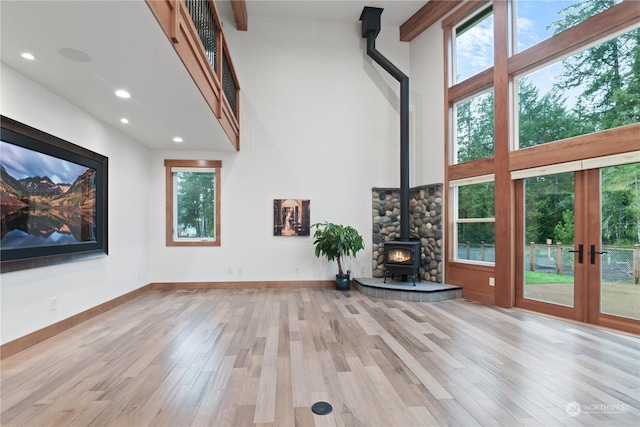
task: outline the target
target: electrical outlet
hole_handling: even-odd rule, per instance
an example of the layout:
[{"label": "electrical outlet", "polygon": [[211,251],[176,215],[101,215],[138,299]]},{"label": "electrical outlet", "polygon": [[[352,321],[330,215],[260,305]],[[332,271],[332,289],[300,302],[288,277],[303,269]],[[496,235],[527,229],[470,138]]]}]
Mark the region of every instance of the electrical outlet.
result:
[{"label": "electrical outlet", "polygon": [[57,298],[53,297],[54,298],[50,298],[50,300],[49,307],[52,312],[57,310]]},{"label": "electrical outlet", "polygon": [[295,270],[295,274],[300,274],[300,270],[299,267],[296,267]]},{"label": "electrical outlet", "polygon": [[489,286],[495,286],[495,279],[492,277],[490,277],[489,280]]},{"label": "electrical outlet", "polygon": [[232,268],[228,268],[228,274],[233,274],[233,269]]},{"label": "electrical outlet", "polygon": [[242,273],[242,269],[241,267],[237,267],[237,274],[241,275],[243,272]]}]

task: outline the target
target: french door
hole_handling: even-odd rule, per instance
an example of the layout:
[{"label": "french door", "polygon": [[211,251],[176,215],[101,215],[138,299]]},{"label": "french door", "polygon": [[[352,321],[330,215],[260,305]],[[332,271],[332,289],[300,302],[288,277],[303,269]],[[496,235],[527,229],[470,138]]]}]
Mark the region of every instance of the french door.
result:
[{"label": "french door", "polygon": [[518,239],[518,256],[516,260],[516,306],[558,316],[640,333],[640,245],[640,163],[618,165],[526,177],[516,182]]}]

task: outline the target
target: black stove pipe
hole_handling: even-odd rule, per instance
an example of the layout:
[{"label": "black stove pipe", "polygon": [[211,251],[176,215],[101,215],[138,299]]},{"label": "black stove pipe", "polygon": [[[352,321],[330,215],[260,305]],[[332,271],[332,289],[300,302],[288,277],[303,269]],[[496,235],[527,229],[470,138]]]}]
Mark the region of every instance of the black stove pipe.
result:
[{"label": "black stove pipe", "polygon": [[400,83],[400,203],[401,221],[400,223],[401,231],[400,241],[409,241],[409,168],[409,78],[383,55],[375,48],[375,39],[380,31],[381,25],[380,16],[383,10],[382,8],[368,7],[364,7],[360,19],[362,22],[362,37],[367,39],[367,55],[369,56]]}]

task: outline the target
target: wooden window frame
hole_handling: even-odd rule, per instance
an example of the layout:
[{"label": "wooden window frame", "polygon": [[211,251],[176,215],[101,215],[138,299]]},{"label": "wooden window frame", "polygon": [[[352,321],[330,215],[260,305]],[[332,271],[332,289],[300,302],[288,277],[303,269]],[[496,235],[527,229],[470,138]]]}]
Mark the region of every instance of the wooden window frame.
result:
[{"label": "wooden window frame", "polygon": [[[221,174],[222,161],[217,160],[173,160],[167,159],[164,161],[166,182],[166,207],[165,211],[166,219],[166,246],[221,246],[220,226],[221,222],[220,218]],[[210,169],[215,168],[215,179],[214,183],[215,199],[215,239],[202,241],[189,241],[175,240],[173,231],[174,195],[174,191],[172,167],[177,167]]]},{"label": "wooden window frame", "polygon": [[[451,84],[451,58],[455,26],[486,6],[489,1],[465,1],[442,21],[444,47],[445,139],[445,197],[450,200],[445,206],[446,230],[445,235],[447,283],[464,283],[463,296],[505,307],[515,306],[516,226],[516,182],[510,177],[512,171],[574,160],[613,155],[632,151],[637,145],[637,136],[640,131],[639,123],[518,150],[513,150],[514,114],[515,103],[513,86],[515,77],[569,55],[613,34],[640,22],[640,1],[626,0],[515,55],[511,55],[511,0],[495,0],[493,4],[494,28],[494,66],[456,84]],[[502,236],[496,243],[496,267],[477,266],[453,259],[453,234],[455,208],[449,197],[449,182],[494,173],[496,199],[495,206],[496,236]],[[453,104],[484,90],[490,86],[494,87],[494,156],[458,164],[451,164],[451,157],[454,132],[452,128],[454,121]],[[495,287],[488,288],[489,277],[495,277]],[[599,143],[606,137],[608,144]]]}]

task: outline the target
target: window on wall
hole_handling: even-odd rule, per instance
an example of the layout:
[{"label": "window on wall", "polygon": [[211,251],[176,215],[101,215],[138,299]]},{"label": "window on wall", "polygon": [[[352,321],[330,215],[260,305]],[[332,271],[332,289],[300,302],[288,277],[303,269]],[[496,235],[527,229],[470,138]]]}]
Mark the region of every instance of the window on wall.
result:
[{"label": "window on wall", "polygon": [[458,25],[455,30],[455,52],[453,64],[454,74],[453,83],[458,83],[476,74],[493,66],[493,53],[494,49],[493,40],[493,22],[492,7],[489,6]]},{"label": "window on wall", "polygon": [[569,28],[621,2],[623,0],[559,0],[547,1],[517,0],[513,4],[515,27],[515,52],[520,52],[545,40],[553,35]]},{"label": "window on wall", "polygon": [[454,104],[455,116],[455,154],[454,159],[455,163],[461,163],[494,155],[494,101],[493,90]]},{"label": "window on wall", "polygon": [[512,171],[551,166],[582,159],[621,154],[637,148],[637,136],[640,131],[640,10],[636,1],[620,0],[559,0],[555,1],[508,0],[497,2],[464,2],[442,21],[445,40],[445,81],[447,177],[447,259],[468,263],[479,261],[480,245],[485,248],[495,237],[494,217],[498,218],[500,230],[509,230],[510,235],[500,236],[498,253],[502,253],[506,259],[512,251],[516,229],[505,223],[518,202],[510,191],[500,191],[492,200],[482,199],[487,208],[496,209],[493,213],[470,210],[469,204],[490,193],[482,183],[463,183],[490,174],[495,177],[495,186],[502,189],[513,188]]},{"label": "window on wall", "polygon": [[221,162],[212,160],[165,160],[166,178],[166,246],[220,246],[220,174]]},{"label": "window on wall", "polygon": [[640,29],[635,29],[612,38],[599,42],[594,46],[580,51],[560,61],[554,62],[536,71],[517,77],[518,105],[518,148],[528,147],[635,123],[640,120]]},{"label": "window on wall", "polygon": [[492,175],[459,182],[450,181],[450,189],[455,201],[456,208],[455,219],[455,241],[454,260],[474,261],[484,263],[495,263],[495,186]]}]

